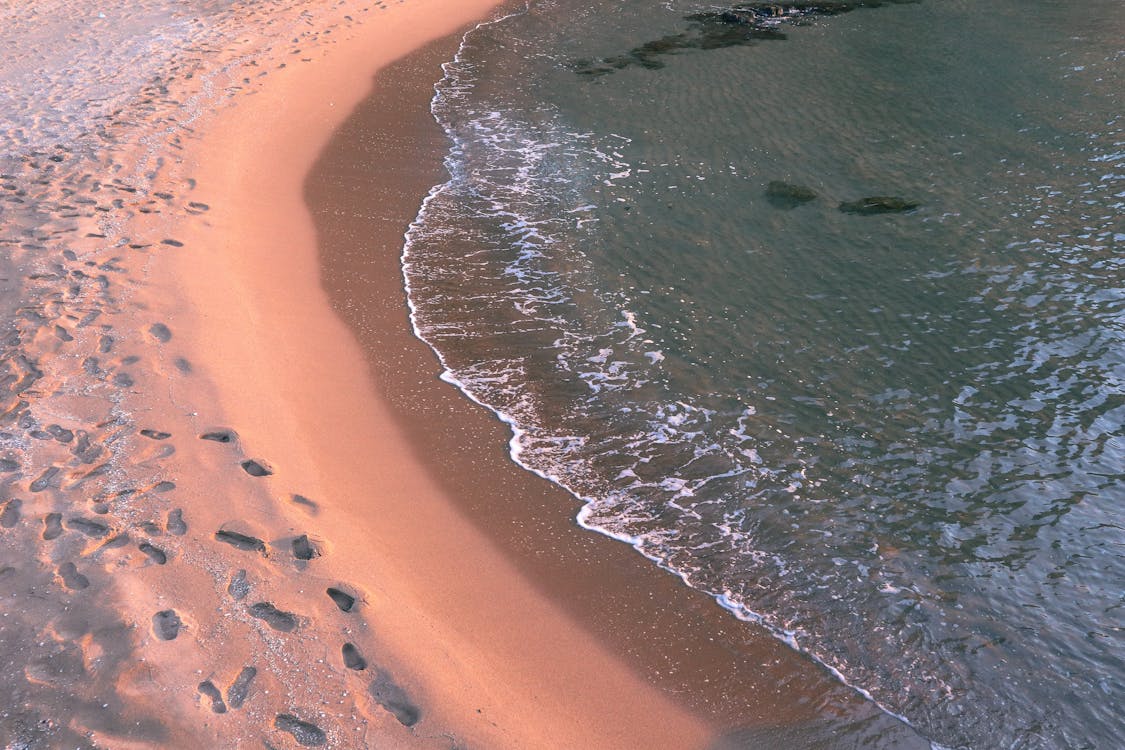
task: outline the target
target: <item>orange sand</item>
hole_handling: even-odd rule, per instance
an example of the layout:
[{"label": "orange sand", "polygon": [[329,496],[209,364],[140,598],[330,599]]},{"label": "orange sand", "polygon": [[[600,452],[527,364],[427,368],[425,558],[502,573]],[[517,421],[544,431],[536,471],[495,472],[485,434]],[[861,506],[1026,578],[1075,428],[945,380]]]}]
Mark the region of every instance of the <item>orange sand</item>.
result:
[{"label": "orange sand", "polygon": [[[492,747],[695,747],[707,741],[706,727],[636,676],[543,596],[456,509],[441,487],[436,486],[380,400],[354,337],[335,316],[319,283],[317,241],[302,195],[302,181],[334,130],[369,91],[374,71],[430,41],[452,33],[495,7],[493,1],[413,0],[364,27],[324,57],[274,80],[260,92],[204,125],[201,141],[191,144],[185,171],[200,183],[195,198],[210,205],[206,226],[181,237],[188,249],[154,265],[151,277],[184,300],[172,319],[184,349],[200,374],[219,384],[212,421],[234,426],[251,453],[269,458],[280,490],[284,483],[320,504],[313,528],[330,552],[312,564],[332,570],[366,595],[365,617],[378,637],[382,661],[411,676],[430,721],[477,745]],[[241,515],[238,497],[216,506],[215,525]]]}]

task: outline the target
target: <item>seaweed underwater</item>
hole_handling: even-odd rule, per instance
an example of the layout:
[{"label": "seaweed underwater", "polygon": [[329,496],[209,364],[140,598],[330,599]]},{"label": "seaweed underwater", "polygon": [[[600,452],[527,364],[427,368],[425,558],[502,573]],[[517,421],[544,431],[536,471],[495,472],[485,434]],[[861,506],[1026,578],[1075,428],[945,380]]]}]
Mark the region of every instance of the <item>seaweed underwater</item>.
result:
[{"label": "seaweed underwater", "polygon": [[689,22],[686,31],[664,36],[637,46],[625,53],[595,60],[583,59],[574,61],[571,67],[580,76],[597,77],[635,66],[651,70],[662,69],[665,65],[663,57],[690,50],[711,50],[750,45],[760,41],[775,41],[788,39],[785,27],[802,25],[816,18],[836,16],[862,8],[875,8],[887,5],[916,4],[922,0],[824,0],[811,1],[795,0],[787,3],[756,2],[739,4],[726,9],[694,13],[683,17]]}]

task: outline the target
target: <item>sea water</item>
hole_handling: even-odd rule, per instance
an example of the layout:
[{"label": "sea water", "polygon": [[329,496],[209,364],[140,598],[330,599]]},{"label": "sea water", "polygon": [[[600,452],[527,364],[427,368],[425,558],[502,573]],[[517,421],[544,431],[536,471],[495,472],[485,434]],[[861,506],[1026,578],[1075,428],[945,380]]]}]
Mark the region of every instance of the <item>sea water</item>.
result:
[{"label": "sea water", "polygon": [[1125,600],[1125,314],[1123,310],[1125,10],[1119,0],[931,0],[821,5],[834,13],[724,8],[691,0],[533,0],[527,9],[471,31],[438,88],[433,111],[450,136],[449,181],[432,191],[408,236],[405,270],[416,329],[443,358],[447,378],[512,425],[512,458],[584,499],[579,523],[622,540],[743,618],[756,621],[940,745],[975,748],[1112,748],[1125,738]]}]

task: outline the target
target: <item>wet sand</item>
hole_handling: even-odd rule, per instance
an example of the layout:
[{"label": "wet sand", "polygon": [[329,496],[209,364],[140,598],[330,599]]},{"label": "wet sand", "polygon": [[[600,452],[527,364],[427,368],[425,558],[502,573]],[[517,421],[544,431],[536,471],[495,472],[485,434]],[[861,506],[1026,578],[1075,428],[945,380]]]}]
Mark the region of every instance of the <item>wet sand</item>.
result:
[{"label": "wet sand", "polygon": [[[809,662],[754,628],[739,622],[623,546],[576,527],[574,499],[507,460],[505,427],[438,379],[436,358],[409,330],[398,263],[402,234],[440,170],[446,143],[427,113],[432,86],[464,29],[496,9],[493,0],[411,0],[400,4],[290,3],[257,27],[276,29],[268,46],[232,33],[192,74],[153,85],[153,98],[177,96],[166,128],[141,127],[110,156],[60,177],[71,152],[29,157],[10,182],[49,217],[19,229],[5,213],[3,282],[23,295],[4,334],[0,595],[0,662],[12,685],[0,709],[0,738],[7,747],[220,747],[829,747],[842,727],[866,726],[869,747],[911,747],[909,734]],[[214,91],[231,92],[228,103],[214,107]]]}]

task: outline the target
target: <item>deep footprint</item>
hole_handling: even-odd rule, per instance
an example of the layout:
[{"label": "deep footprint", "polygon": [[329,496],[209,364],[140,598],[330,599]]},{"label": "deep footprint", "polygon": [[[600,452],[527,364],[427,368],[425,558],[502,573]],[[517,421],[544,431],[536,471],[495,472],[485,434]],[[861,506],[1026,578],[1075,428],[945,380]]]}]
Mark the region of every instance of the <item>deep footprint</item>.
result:
[{"label": "deep footprint", "polygon": [[145,437],[155,440],[164,440],[171,437],[171,433],[156,430],[146,429],[142,429],[139,434]]},{"label": "deep footprint", "polygon": [[153,616],[152,621],[154,634],[161,640],[169,641],[176,638],[182,625],[182,621],[178,615],[174,610],[170,609],[158,612]]},{"label": "deep footprint", "polygon": [[166,529],[170,534],[180,536],[186,533],[188,527],[183,519],[182,509],[175,509],[170,511],[167,517]]},{"label": "deep footprint", "polygon": [[267,555],[266,546],[262,540],[255,537],[231,531],[221,530],[215,533],[215,539],[245,551],[255,551],[265,556]]},{"label": "deep footprint", "polygon": [[307,535],[302,535],[292,540],[292,547],[294,556],[298,559],[307,561],[320,556],[320,551],[309,539]]},{"label": "deep footprint", "polygon": [[139,544],[139,548],[150,560],[159,565],[164,565],[167,561],[167,554],[162,550],[147,542]]},{"label": "deep footprint", "polygon": [[411,727],[417,723],[422,715],[419,707],[412,703],[406,693],[393,679],[389,673],[384,670],[379,670],[375,679],[369,687],[369,692],[377,703],[395,716],[398,721],[405,726]]},{"label": "deep footprint", "polygon": [[223,430],[219,430],[201,434],[199,439],[223,443],[230,443],[235,439],[236,435],[233,431]]},{"label": "deep footprint", "polygon": [[29,486],[30,492],[39,492],[47,488],[53,478],[61,470],[57,467],[49,467],[35,480]]},{"label": "deep footprint", "polygon": [[41,537],[45,540],[53,540],[62,534],[61,513],[53,512],[48,514],[44,519],[44,530]]},{"label": "deep footprint", "polygon": [[301,746],[320,746],[325,744],[327,740],[325,732],[315,725],[301,720],[291,714],[280,714],[276,717],[274,726],[278,729],[290,733]]},{"label": "deep footprint", "polygon": [[249,611],[252,616],[265,622],[273,629],[284,632],[290,632],[296,629],[299,623],[298,619],[295,615],[278,609],[269,602],[260,602],[250,606]]},{"label": "deep footprint", "polygon": [[75,517],[67,520],[66,524],[68,528],[82,533],[88,536],[96,538],[102,538],[108,535],[109,531],[109,527],[99,522],[79,517]]},{"label": "deep footprint", "polygon": [[242,468],[250,475],[254,477],[259,477],[270,476],[275,472],[264,462],[252,459],[249,459],[241,463]]},{"label": "deep footprint", "polygon": [[248,696],[251,684],[257,673],[256,667],[248,666],[243,668],[236,679],[230,686],[227,691],[227,699],[230,707],[237,710],[244,704]]},{"label": "deep footprint", "polygon": [[361,654],[356,646],[350,642],[344,644],[342,648],[342,655],[345,666],[349,669],[357,671],[362,671],[366,669],[367,665],[367,661]]},{"label": "deep footprint", "polygon": [[198,690],[201,694],[210,699],[212,711],[217,714],[226,713],[227,707],[223,700],[221,693],[210,680],[206,680],[198,685]]},{"label": "deep footprint", "polygon": [[74,590],[82,590],[88,588],[90,584],[89,578],[78,572],[74,562],[66,562],[59,567],[58,572],[63,581],[64,585],[69,589]]},{"label": "deep footprint", "polygon": [[337,588],[329,587],[326,592],[341,611],[350,612],[353,608],[356,601],[355,597]]}]

